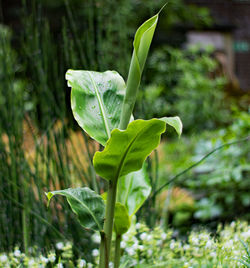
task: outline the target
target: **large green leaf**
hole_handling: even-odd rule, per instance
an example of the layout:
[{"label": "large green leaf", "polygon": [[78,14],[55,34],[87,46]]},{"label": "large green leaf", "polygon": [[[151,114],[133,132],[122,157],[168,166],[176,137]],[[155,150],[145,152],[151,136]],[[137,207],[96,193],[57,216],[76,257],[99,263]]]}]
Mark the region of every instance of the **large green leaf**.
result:
[{"label": "large green leaf", "polygon": [[94,168],[99,175],[105,179],[115,181],[120,177],[126,175],[131,172],[136,171],[142,168],[143,163],[148,155],[158,146],[160,142],[160,138],[161,134],[165,131],[166,125],[164,121],[157,119],[152,119],[150,120],[136,120],[130,123],[125,131],[121,131],[118,129],[114,129],[111,134],[111,138],[109,139],[105,148],[102,152],[96,152],[93,159]]},{"label": "large green leaf", "polygon": [[148,53],[153,37],[154,33],[158,20],[158,14],[155,15],[141,25],[138,29],[135,35],[134,42],[133,44],[134,48],[130,64],[129,72],[128,76],[126,94],[123,102],[122,111],[121,121],[119,127],[121,129],[126,129],[130,119],[130,114],[132,113],[141,79],[141,77]]},{"label": "large green leaf", "polygon": [[122,77],[116,71],[96,72],[92,71],[68,70],[66,74],[66,79],[68,82],[68,86],[72,87],[71,96],[71,105],[74,117],[82,129],[88,133],[91,137],[103,145],[105,145],[110,136],[110,132],[119,125],[122,103],[124,97],[125,87],[125,83]]},{"label": "large green leaf", "polygon": [[48,200],[48,206],[51,199],[54,195],[60,195],[65,196],[73,212],[77,214],[79,220],[81,225],[85,228],[100,231],[103,229],[105,207],[103,199],[93,191],[86,187],[82,188],[74,188],[76,189],[71,188],[63,190],[54,191],[46,193]]},{"label": "large green leaf", "polygon": [[129,174],[120,178],[118,182],[118,184],[117,201],[125,205],[128,210],[130,217],[132,217],[138,210],[143,204],[148,197],[151,191],[151,187],[149,177],[147,173],[146,166],[144,162],[143,168],[138,171]]},{"label": "large green leaf", "polygon": [[127,232],[129,228],[131,223],[127,208],[122,204],[118,202],[117,201],[115,205],[114,222],[114,228],[117,235],[121,235]]}]

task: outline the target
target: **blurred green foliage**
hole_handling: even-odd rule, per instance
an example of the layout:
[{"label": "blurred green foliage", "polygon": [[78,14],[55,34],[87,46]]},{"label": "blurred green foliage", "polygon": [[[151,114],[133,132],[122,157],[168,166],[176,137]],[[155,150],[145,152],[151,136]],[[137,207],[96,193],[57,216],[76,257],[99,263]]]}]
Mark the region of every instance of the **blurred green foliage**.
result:
[{"label": "blurred green foliage", "polygon": [[[213,222],[219,219],[222,221],[231,221],[236,217],[240,217],[249,220],[250,216],[249,210],[250,206],[250,198],[249,194],[250,184],[250,144],[249,139],[241,143],[226,147],[216,152],[208,158],[201,164],[173,183],[184,189],[188,189],[189,193],[196,200],[193,209],[189,215],[189,223],[200,222]],[[160,160],[160,185],[164,183],[170,174],[177,174],[200,159],[209,152],[223,144],[232,142],[248,136],[250,129],[250,115],[246,112],[234,111],[233,124],[225,128],[212,131],[206,131],[198,135],[190,137],[185,137],[180,141],[174,141],[166,143],[163,147],[164,153],[165,157]],[[175,219],[175,214],[179,212],[178,208],[169,212]],[[174,225],[178,226],[183,221],[174,221]],[[182,200],[184,203],[187,201],[184,195]]]},{"label": "blurred green foliage", "polygon": [[167,115],[179,115],[183,122],[184,126],[184,132],[208,129],[214,129],[217,125],[221,125],[230,122],[230,117],[229,107],[225,103],[225,95],[223,89],[226,83],[226,78],[222,76],[214,76],[217,66],[217,62],[212,57],[213,48],[209,47],[203,51],[197,45],[184,50],[165,46],[155,51],[149,59],[147,71],[147,79],[146,84],[139,97],[138,104],[141,112],[148,117],[159,117]]}]

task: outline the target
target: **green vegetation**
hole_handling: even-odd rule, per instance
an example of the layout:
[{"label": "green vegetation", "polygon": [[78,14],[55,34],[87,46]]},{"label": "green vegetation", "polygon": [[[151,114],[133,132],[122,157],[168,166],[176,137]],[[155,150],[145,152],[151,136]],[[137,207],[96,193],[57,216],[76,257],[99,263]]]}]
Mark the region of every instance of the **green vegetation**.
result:
[{"label": "green vegetation", "polygon": [[[0,24],[0,160],[0,267],[68,267],[93,267],[98,265],[100,253],[105,255],[103,244],[99,253],[99,231],[106,240],[107,232],[110,242],[110,260],[117,267],[120,259],[122,267],[249,267],[249,210],[250,206],[249,191],[249,119],[248,96],[241,100],[230,98],[226,93],[227,78],[217,72],[218,64],[213,57],[213,49],[196,47],[183,48],[184,36],[175,26],[186,25],[199,29],[211,25],[212,21],[207,9],[187,5],[182,0],[170,1],[162,12],[160,20],[154,16],[137,32],[130,70],[129,65],[134,31],[146,19],[156,13],[166,2],[146,0],[132,1],[118,0],[116,9],[112,0],[91,0],[81,1],[69,0],[43,1],[22,1],[22,8],[10,5],[9,12],[3,12],[9,19],[0,14],[1,23],[10,22],[10,27]],[[129,156],[130,161],[125,164],[119,156],[124,155],[124,135],[135,152]],[[48,210],[45,192],[49,192],[48,197],[59,194],[67,198],[55,197]],[[175,130],[180,134],[180,122],[174,115],[179,115],[184,125],[184,134],[178,140]],[[142,144],[131,142],[136,133],[144,138]],[[156,23],[158,24],[146,65],[146,59]],[[71,103],[74,118],[70,109],[70,91],[65,82],[65,72],[67,81],[72,93]],[[112,207],[113,212],[105,215],[106,206]],[[107,227],[103,230],[105,218],[111,219]],[[149,119],[153,117],[162,119],[136,120],[138,118]],[[114,225],[112,240],[111,235],[112,220]],[[79,219],[69,210],[71,206]],[[156,150],[159,140],[162,134],[162,141]],[[129,72],[129,77],[125,84],[124,79]],[[234,221],[230,226],[223,224]],[[162,133],[166,126],[166,134]]]},{"label": "green vegetation", "polygon": [[[223,227],[220,225],[217,230],[216,235],[205,230],[195,230],[189,233],[185,240],[175,238],[175,230],[169,229],[166,231],[159,227],[151,230],[144,224],[133,224],[128,233],[124,235],[124,240],[121,245],[123,255],[121,259],[121,267],[186,267],[229,267],[248,267],[246,264],[249,259],[247,250],[247,243],[249,246],[250,238],[249,225],[245,222],[233,222]],[[99,252],[97,248],[99,243],[99,236],[96,232],[92,237],[93,245],[91,252],[93,259],[91,263],[85,254],[83,255],[73,263],[72,261],[72,243],[64,241],[58,241],[53,249],[45,254],[39,253],[36,248],[30,248],[30,253],[24,254],[17,246],[12,253],[0,253],[0,268],[11,267],[15,267],[21,263],[25,267],[63,267],[68,268],[75,267],[79,268],[92,267],[97,267]]]}]

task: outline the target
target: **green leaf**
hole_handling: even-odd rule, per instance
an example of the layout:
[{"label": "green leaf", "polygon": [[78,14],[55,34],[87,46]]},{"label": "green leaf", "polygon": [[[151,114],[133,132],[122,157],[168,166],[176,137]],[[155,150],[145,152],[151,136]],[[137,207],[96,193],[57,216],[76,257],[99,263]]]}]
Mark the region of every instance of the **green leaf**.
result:
[{"label": "green leaf", "polygon": [[93,164],[96,171],[99,175],[107,180],[115,181],[120,177],[126,175],[131,172],[136,171],[142,168],[143,163],[148,155],[159,145],[161,134],[166,130],[166,125],[164,121],[157,119],[153,119],[149,120],[136,120],[130,123],[125,131],[122,131],[118,129],[114,129],[111,134],[111,138],[109,139],[105,148],[102,152],[96,152],[93,159]]},{"label": "green leaf", "polygon": [[121,121],[119,127],[121,129],[126,129],[130,119],[134,106],[138,89],[141,81],[141,77],[146,60],[148,53],[153,37],[154,33],[158,20],[158,14],[155,15],[141,25],[136,32],[133,45],[134,45],[134,48],[130,64],[129,72],[127,82],[126,94],[123,102],[122,111]]},{"label": "green leaf", "polygon": [[113,71],[100,72],[76,70],[68,70],[66,74],[66,79],[68,82],[68,86],[72,87],[71,96],[71,106],[73,113],[75,119],[83,130],[87,132],[91,137],[103,145],[105,145],[110,136],[110,132],[119,125],[122,102],[124,97],[125,87],[125,83],[122,77],[117,72]]},{"label": "green leaf", "polygon": [[148,197],[151,191],[151,187],[149,177],[147,173],[146,166],[144,162],[143,168],[138,171],[134,172],[131,173],[119,179],[118,184],[117,200],[121,203],[125,205],[128,210],[130,217],[132,217],[138,210],[143,204]]},{"label": "green leaf", "polygon": [[[115,204],[114,219],[114,227],[116,234],[121,235],[127,232],[131,224],[131,221],[128,212],[127,208],[122,204],[120,202],[116,202]],[[106,204],[107,198],[107,192],[104,192],[101,196],[103,199]]]},{"label": "green leaf", "polygon": [[54,191],[46,193],[48,200],[48,206],[51,199],[54,195],[60,195],[65,196],[73,212],[77,215],[81,225],[85,228],[95,230],[100,232],[103,228],[105,206],[102,198],[89,188],[86,187],[82,188],[74,188],[76,189],[71,188],[63,190]]},{"label": "green leaf", "polygon": [[117,235],[121,235],[127,232],[129,228],[131,223],[127,208],[122,204],[118,202],[117,201],[115,205],[114,222],[114,228]]},{"label": "green leaf", "polygon": [[164,117],[159,120],[161,120],[165,122],[169,125],[173,127],[176,131],[179,136],[180,137],[182,133],[182,130],[183,126],[181,121],[179,117],[177,116],[173,117]]}]

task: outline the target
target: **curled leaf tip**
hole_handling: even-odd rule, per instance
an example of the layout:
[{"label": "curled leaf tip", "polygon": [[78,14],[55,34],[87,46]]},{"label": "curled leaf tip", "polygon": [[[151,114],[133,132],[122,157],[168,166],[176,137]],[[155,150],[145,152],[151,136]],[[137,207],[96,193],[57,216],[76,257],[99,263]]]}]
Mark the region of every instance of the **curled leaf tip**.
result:
[{"label": "curled leaf tip", "polygon": [[158,16],[166,6],[168,3],[167,1],[161,8],[157,14]]},{"label": "curled leaf tip", "polygon": [[45,194],[48,200],[47,205],[47,207],[49,207],[51,198],[53,197],[53,194],[50,192],[45,192]]}]

